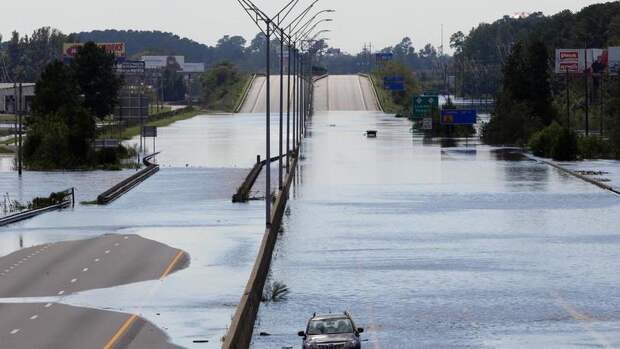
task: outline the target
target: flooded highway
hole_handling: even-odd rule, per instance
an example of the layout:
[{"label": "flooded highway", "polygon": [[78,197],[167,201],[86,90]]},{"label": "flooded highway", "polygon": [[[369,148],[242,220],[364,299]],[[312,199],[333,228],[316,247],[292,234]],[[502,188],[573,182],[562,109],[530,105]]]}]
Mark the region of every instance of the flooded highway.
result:
[{"label": "flooded highway", "polygon": [[[291,290],[287,300],[261,306],[252,348],[293,348],[302,346],[297,332],[304,329],[311,314],[350,311],[357,325],[364,328],[362,348],[611,348],[620,346],[620,284],[616,273],[620,266],[619,197],[541,163],[531,161],[514,152],[486,147],[473,140],[435,141],[409,131],[409,121],[383,114],[359,112],[333,112],[314,115],[304,147],[300,169],[272,266],[271,280],[284,283]],[[619,162],[605,162],[606,170],[618,174]],[[378,130],[378,139],[368,139],[363,134],[370,129]]]},{"label": "flooded highway", "polygon": [[[124,247],[122,237],[138,236],[188,253],[188,267],[161,279],[131,283],[133,279],[144,280],[139,274],[129,278],[130,273],[143,273],[149,257],[161,257],[165,264],[147,263],[158,278],[174,255],[157,249],[126,255],[124,262],[125,274],[106,274],[105,269],[85,268],[89,277],[99,277],[94,281],[77,277],[77,293],[72,293],[69,287],[63,295],[50,294],[42,298],[1,298],[0,304],[9,304],[15,316],[0,322],[0,342],[26,346],[30,343],[46,343],[52,346],[51,338],[36,336],[38,326],[46,326],[59,333],[71,333],[76,316],[90,316],[92,321],[81,324],[80,336],[67,336],[63,348],[81,348],[92,330],[98,332],[89,345],[103,347],[106,342],[97,342],[111,338],[127,317],[120,317],[118,313],[137,314],[149,322],[144,325],[136,324],[147,336],[138,336],[132,348],[169,347],[160,341],[168,335],[171,343],[186,348],[218,348],[247,281],[264,229],[264,201],[258,201],[237,205],[231,203],[231,197],[256,160],[257,153],[264,157],[264,116],[248,114],[232,115],[202,115],[161,129],[155,147],[163,152],[157,159],[162,167],[161,171],[109,206],[82,206],[47,214],[0,229],[0,257],[12,258],[11,254],[26,248],[51,244],[50,251],[64,245],[55,243],[99,238],[120,239],[120,247],[112,245],[107,256],[106,246],[94,250],[91,262],[95,259],[104,266],[117,253]],[[24,201],[72,186],[76,187],[77,201],[92,200],[100,193],[136,171],[104,172],[26,172],[20,181],[16,173],[6,170],[0,173],[0,191],[9,193],[11,198]],[[49,315],[30,313],[39,304],[59,304],[78,308],[58,307]],[[107,284],[101,280],[121,281],[111,288],[92,289],[89,285]],[[26,321],[34,314],[42,321],[60,320],[52,327],[52,323]],[[71,284],[70,267],[62,269],[68,276],[58,280]],[[32,339],[28,343],[15,340],[16,336]],[[64,253],[67,261],[72,260],[73,253]],[[12,292],[8,297],[20,297],[19,292]],[[31,292],[26,295],[46,295],[40,292]],[[34,257],[23,265],[37,262]],[[263,184],[257,184],[257,191],[262,190]]]}]

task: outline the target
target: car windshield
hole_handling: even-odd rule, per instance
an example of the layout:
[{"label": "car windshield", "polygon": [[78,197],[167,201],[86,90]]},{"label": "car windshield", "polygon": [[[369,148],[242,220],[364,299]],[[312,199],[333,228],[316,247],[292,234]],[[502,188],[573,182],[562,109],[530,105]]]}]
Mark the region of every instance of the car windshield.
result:
[{"label": "car windshield", "polygon": [[340,318],[338,319],[331,319],[315,320],[311,320],[308,329],[308,335],[334,334],[347,333],[353,333],[353,327],[352,323],[349,319],[345,318]]}]

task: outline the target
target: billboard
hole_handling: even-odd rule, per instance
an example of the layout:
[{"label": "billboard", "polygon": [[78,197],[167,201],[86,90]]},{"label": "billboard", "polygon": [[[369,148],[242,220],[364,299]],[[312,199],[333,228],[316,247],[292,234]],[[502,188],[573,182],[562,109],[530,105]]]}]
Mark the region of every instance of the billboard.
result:
[{"label": "billboard", "polygon": [[142,61],[144,61],[146,66],[147,70],[164,68],[170,65],[177,65],[179,71],[183,69],[183,65],[185,64],[185,56],[142,56]]},{"label": "billboard", "polygon": [[141,75],[145,73],[145,62],[141,61],[125,61],[116,65],[116,73],[123,75]]},{"label": "billboard", "polygon": [[585,72],[595,74],[603,74],[608,72],[608,62],[609,64],[608,50],[600,49],[556,49],[555,68],[555,73],[560,74],[570,73],[577,74],[581,74]]},{"label": "billboard", "polygon": [[182,65],[183,71],[183,73],[204,73],[205,71],[205,64],[203,63],[185,63]]},{"label": "billboard", "polygon": [[[97,46],[104,48],[106,52],[114,54],[118,58],[122,58],[126,57],[126,52],[125,43],[97,43]],[[79,48],[85,45],[82,43],[64,43],[63,46],[63,57],[71,59],[75,57]]]},{"label": "billboard", "polygon": [[476,124],[477,120],[477,114],[475,110],[443,110],[441,113],[441,117],[440,121],[442,125],[471,125]]}]

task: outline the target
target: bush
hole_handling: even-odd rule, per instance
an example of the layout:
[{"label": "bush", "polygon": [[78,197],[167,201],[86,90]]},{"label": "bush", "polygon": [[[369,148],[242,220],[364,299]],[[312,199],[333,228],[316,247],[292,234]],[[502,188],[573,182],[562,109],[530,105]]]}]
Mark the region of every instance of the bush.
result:
[{"label": "bush", "polygon": [[577,141],[577,137],[574,132],[570,131],[566,128],[562,128],[553,147],[552,152],[552,159],[559,161],[572,161],[576,159],[578,150]]},{"label": "bush", "polygon": [[533,134],[528,143],[530,149],[534,155],[542,157],[552,158],[559,161],[568,161],[575,160],[578,153],[577,138],[576,134],[554,122],[549,126]]},{"label": "bush", "polygon": [[537,156],[544,157],[551,157],[553,149],[562,130],[562,127],[558,124],[554,122],[549,126],[535,133],[531,136],[529,140],[528,145],[533,154]]},{"label": "bush", "polygon": [[611,143],[599,137],[593,136],[587,136],[581,137],[578,141],[578,147],[580,156],[585,159],[605,158],[611,156],[612,150]]}]

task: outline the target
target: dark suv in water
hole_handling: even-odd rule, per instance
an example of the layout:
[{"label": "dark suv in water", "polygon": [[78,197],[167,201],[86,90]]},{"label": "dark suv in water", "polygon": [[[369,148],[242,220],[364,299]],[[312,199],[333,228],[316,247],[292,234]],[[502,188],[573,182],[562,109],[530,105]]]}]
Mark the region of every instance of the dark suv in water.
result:
[{"label": "dark suv in water", "polygon": [[297,334],[304,338],[302,349],[361,349],[360,333],[364,332],[362,328],[356,328],[354,323],[349,313],[345,312],[344,314],[315,315],[309,320],[306,331],[301,331]]}]

